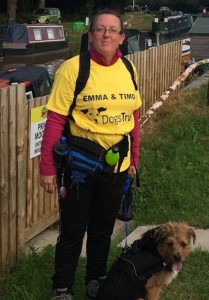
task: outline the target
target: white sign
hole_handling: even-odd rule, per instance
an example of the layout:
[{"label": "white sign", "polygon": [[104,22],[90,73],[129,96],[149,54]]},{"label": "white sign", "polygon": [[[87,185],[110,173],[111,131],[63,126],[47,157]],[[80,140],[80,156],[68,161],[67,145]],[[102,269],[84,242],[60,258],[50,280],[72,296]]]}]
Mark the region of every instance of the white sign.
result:
[{"label": "white sign", "polygon": [[85,21],[85,25],[88,26],[89,26],[89,17],[86,17]]},{"label": "white sign", "polygon": [[47,117],[47,110],[44,104],[42,106],[34,108],[31,109],[31,117],[30,136],[30,158],[33,158],[41,154],[41,143],[43,138],[43,134]]}]

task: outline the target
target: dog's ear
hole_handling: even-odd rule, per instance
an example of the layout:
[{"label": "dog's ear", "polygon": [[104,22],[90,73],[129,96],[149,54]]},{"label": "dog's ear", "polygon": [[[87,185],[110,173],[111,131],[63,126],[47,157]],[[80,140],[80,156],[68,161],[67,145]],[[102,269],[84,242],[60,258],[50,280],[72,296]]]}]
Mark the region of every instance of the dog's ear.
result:
[{"label": "dog's ear", "polygon": [[196,234],[193,228],[189,227],[188,231],[189,239],[190,241],[192,237],[193,239],[193,244],[195,244],[196,238]]},{"label": "dog's ear", "polygon": [[156,231],[157,231],[159,227],[155,227],[157,228],[153,228],[147,231],[142,235],[142,239],[141,240],[143,244],[143,245],[147,246],[145,245],[149,245],[155,241],[155,239]]},{"label": "dog's ear", "polygon": [[161,225],[155,229],[153,239],[158,243],[162,242],[170,235],[169,230],[169,229],[166,224],[163,224]]}]

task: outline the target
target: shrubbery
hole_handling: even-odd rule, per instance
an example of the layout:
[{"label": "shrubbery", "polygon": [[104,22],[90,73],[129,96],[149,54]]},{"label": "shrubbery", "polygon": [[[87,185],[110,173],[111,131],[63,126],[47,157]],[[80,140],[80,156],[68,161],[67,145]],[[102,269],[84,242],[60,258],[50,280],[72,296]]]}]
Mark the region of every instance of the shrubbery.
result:
[{"label": "shrubbery", "polygon": [[135,5],[134,8],[135,11],[140,12],[141,12],[141,7],[139,5]]},{"label": "shrubbery", "polygon": [[126,12],[134,12],[135,11],[133,6],[127,6],[125,9]]}]

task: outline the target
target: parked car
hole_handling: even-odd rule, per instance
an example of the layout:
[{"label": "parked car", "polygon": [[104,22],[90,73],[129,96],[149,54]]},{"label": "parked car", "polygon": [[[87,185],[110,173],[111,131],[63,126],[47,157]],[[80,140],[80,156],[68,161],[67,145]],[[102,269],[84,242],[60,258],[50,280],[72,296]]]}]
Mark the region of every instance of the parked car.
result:
[{"label": "parked car", "polygon": [[32,15],[29,20],[29,23],[33,24],[36,23],[46,23],[44,24],[52,23],[56,23],[61,24],[61,14],[59,9],[57,8],[37,8],[39,9],[35,9]]}]

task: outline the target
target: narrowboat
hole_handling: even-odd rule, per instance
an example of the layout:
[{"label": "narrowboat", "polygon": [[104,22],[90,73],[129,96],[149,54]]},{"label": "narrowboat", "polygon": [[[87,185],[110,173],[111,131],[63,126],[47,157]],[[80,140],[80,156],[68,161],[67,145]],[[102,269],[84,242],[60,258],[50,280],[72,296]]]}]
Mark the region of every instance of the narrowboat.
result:
[{"label": "narrowboat", "polygon": [[178,12],[170,10],[168,7],[161,7],[158,13],[154,18],[153,22],[152,23],[152,33],[155,34],[170,35],[170,36],[183,33],[189,31],[193,24],[193,20],[191,15],[189,14],[184,14],[184,13],[180,11]]},{"label": "narrowboat", "polygon": [[49,95],[51,90],[52,84],[52,80],[46,67],[36,66],[22,66],[17,68],[9,69],[0,69],[0,89],[3,88],[8,87],[11,85],[15,85],[21,83],[25,84],[26,94],[26,99],[29,100],[38,97],[46,95]]},{"label": "narrowboat", "polygon": [[64,30],[62,25],[45,24],[43,25],[35,24],[37,25],[27,24],[12,24],[7,26],[4,34],[3,41],[3,50],[5,59],[8,58],[14,58],[19,61],[21,57],[25,59],[27,57],[48,55],[52,54],[57,55],[62,54],[67,58],[69,54],[69,45],[65,39]]}]

